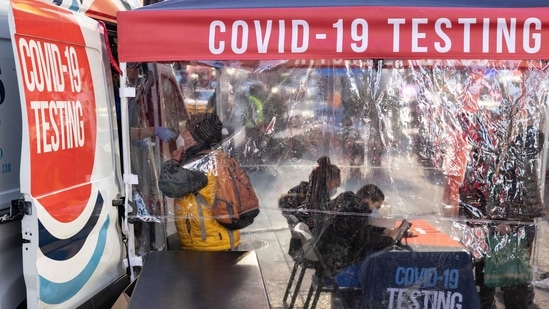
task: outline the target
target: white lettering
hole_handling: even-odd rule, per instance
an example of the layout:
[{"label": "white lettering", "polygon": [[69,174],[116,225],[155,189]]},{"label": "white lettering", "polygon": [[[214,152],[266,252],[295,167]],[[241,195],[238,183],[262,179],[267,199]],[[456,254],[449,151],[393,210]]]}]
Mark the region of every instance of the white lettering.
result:
[{"label": "white lettering", "polygon": [[[248,41],[249,37],[248,36],[249,30],[248,26],[243,20],[238,20],[233,23],[232,27],[231,48],[234,53],[238,54],[242,54],[246,52],[248,47]],[[238,43],[239,36],[241,45],[239,48]]]},{"label": "white lettering", "polygon": [[223,22],[219,21],[214,21],[210,24],[209,41],[209,49],[212,54],[218,55],[224,53],[225,43],[224,41],[219,41],[219,43],[217,47],[216,46],[216,32],[224,33],[226,32],[225,25]]},{"label": "white lettering", "polygon": [[516,29],[516,18],[510,18],[510,24],[508,27],[505,18],[497,18],[496,42],[496,49],[499,54],[503,51],[503,41],[504,39],[509,53],[515,53]]},{"label": "white lettering", "polygon": [[40,92],[44,92],[45,83],[46,83],[45,79],[49,78],[49,76],[44,76],[43,65],[43,61],[42,52],[40,47],[35,40],[31,40],[29,43],[30,55],[28,56],[32,57],[32,66],[33,64],[32,72],[34,72],[37,79],[36,89]]},{"label": "white lettering", "polygon": [[[390,18],[387,23],[393,26],[393,40],[392,51],[396,53],[400,52],[402,42],[408,42],[407,40],[401,41],[402,36],[411,37],[409,49],[411,53],[425,53],[430,51],[430,43],[438,53],[456,52],[471,53],[471,48],[481,49],[482,53],[487,54],[494,52],[499,54],[508,53],[512,54],[517,52],[517,47],[522,47],[521,51],[532,54],[540,51],[542,44],[542,22],[536,18],[529,18],[525,20],[523,25],[517,24],[517,18],[498,18],[494,19],[486,18],[481,19],[473,18],[458,18],[456,23],[462,26],[463,45],[461,50],[453,50],[452,40],[457,33],[456,31],[451,32],[447,30],[455,27],[449,18],[440,18],[433,20],[426,18],[415,18],[409,19],[411,24],[409,33],[402,33],[406,28],[400,26],[406,24],[408,20],[404,18]],[[522,30],[523,35],[522,42],[517,36],[517,32]],[[429,38],[433,34],[441,40],[429,39]]]},{"label": "white lettering", "polygon": [[255,20],[254,22],[256,34],[256,38],[258,47],[258,53],[267,53],[267,50],[268,44],[272,30],[272,20],[268,20],[267,22],[267,26],[265,32],[263,36],[261,24],[259,20]]},{"label": "white lettering", "polygon": [[[255,35],[257,48],[257,52],[261,54],[267,54],[273,32],[273,20],[266,20],[264,25],[261,24],[261,20],[254,20],[252,25],[243,20],[237,20],[232,23],[229,34],[230,38],[230,50],[236,54],[243,54],[249,51],[249,43],[250,35]],[[309,24],[304,20],[292,20],[291,39],[291,44],[290,48],[293,53],[302,53],[308,50],[309,42]],[[210,23],[209,30],[208,46],[209,50],[212,54],[218,55],[225,52],[225,39],[220,35],[226,33],[227,26],[221,20],[215,20]],[[286,25],[284,20],[278,20],[278,44],[277,51],[281,54],[285,52],[286,46]],[[277,40],[274,37],[273,41]],[[256,33],[249,33],[253,31]]]},{"label": "white lettering", "polygon": [[488,18],[484,18],[483,21],[483,26],[482,39],[483,37],[482,44],[482,49],[483,53],[489,53],[489,43],[490,33],[489,28],[490,30],[490,19]]},{"label": "white lettering", "polygon": [[536,18],[527,18],[524,24],[523,33],[523,49],[528,53],[535,53],[540,51],[541,47],[541,33],[531,33],[531,37],[533,41],[533,45],[529,45],[531,28],[537,30],[541,30],[542,25],[540,20]]},{"label": "white lettering", "polygon": [[[65,83],[63,75],[61,55],[59,47],[55,44],[42,42],[32,39],[28,41],[24,38],[20,38],[18,42],[19,52],[22,62],[22,73],[24,78],[25,86],[29,91],[50,92],[63,92],[65,89]],[[30,60],[30,67],[28,67],[27,60]]]},{"label": "white lettering", "polygon": [[[59,150],[59,144],[60,140],[59,135],[59,129],[55,120],[56,119],[58,118],[58,110],[56,105],[54,101],[50,101],[49,112],[49,119],[51,119],[51,123],[54,133],[50,136],[51,150],[55,151]],[[45,147],[47,147],[47,144],[45,144]],[[46,150],[45,152],[50,152]]]},{"label": "white lettering", "polygon": [[[421,53],[434,52],[441,53],[496,53],[500,54],[521,52],[532,54],[540,52],[542,45],[542,21],[537,18],[526,18],[523,25],[515,18],[471,18],[459,18],[455,21],[442,17],[433,19],[425,18],[387,18],[387,25],[392,28],[392,53],[402,52]],[[219,55],[230,51],[239,55],[256,51],[260,54],[276,53],[283,54],[289,51],[294,54],[308,52],[311,43],[310,33],[314,34],[314,44],[321,44],[318,38],[325,37],[327,33],[313,32],[307,20],[302,19],[282,20],[255,20],[236,20],[229,24],[219,20],[211,21],[209,28],[208,49],[214,55]],[[60,76],[59,53],[57,46],[44,44],[38,45],[31,41],[22,40],[19,45],[20,53],[26,55],[28,61],[21,63],[25,71],[24,79],[29,89],[39,89],[59,91],[62,87]],[[333,24],[339,34],[333,48],[338,52],[345,52],[345,48],[357,55],[366,51],[369,37],[367,20],[357,18],[352,20],[348,29],[344,29],[344,22]],[[460,41],[462,35],[463,43],[454,43],[453,40]],[[400,40],[404,37],[409,40]]]},{"label": "white lettering", "polygon": [[446,34],[442,28],[443,26],[448,29],[448,28],[452,28],[451,22],[449,19],[445,18],[441,18],[436,21],[435,26],[435,31],[440,39],[444,42],[444,46],[439,42],[435,42],[434,46],[436,51],[441,53],[445,53],[451,50],[452,45],[450,37]]},{"label": "white lettering", "polygon": [[463,295],[458,292],[445,291],[427,290],[423,290],[411,288],[404,288],[400,289],[396,288],[387,288],[388,305],[387,306],[388,309],[463,309]]},{"label": "white lettering", "polygon": [[447,291],[445,296],[443,291],[440,291],[438,294],[438,299],[437,297],[438,302],[436,303],[436,307],[439,308],[452,308],[450,307],[451,301],[451,292]]},{"label": "white lettering", "polygon": [[284,53],[285,31],[285,24],[284,20],[280,20],[279,23],[279,33],[278,48],[278,52],[280,53]]},{"label": "white lettering", "polygon": [[387,288],[387,290],[389,294],[389,302],[388,307],[389,309],[393,309],[394,307],[395,293],[400,289],[394,288]]},{"label": "white lettering", "polygon": [[61,54],[59,48],[56,44],[51,44],[45,43],[47,53],[46,54],[49,65],[48,66],[51,70],[52,77],[54,90],[56,92],[62,92],[65,90],[64,83],[64,79],[62,75],[62,69]]},{"label": "white lettering", "polygon": [[463,24],[463,40],[464,40],[463,44],[464,44],[463,48],[463,52],[468,53],[470,52],[471,30],[471,26],[472,24],[476,24],[476,19],[474,18],[459,18],[458,20],[458,24]]},{"label": "white lettering", "polygon": [[[301,53],[305,52],[308,48],[309,40],[309,26],[307,22],[303,20],[292,20],[292,32],[291,49],[292,53]],[[300,46],[298,41],[300,32],[299,29],[302,29],[302,41]]]},{"label": "white lettering", "polygon": [[[26,61],[21,61],[22,71],[23,78],[27,89],[30,91],[34,91],[35,84],[34,75],[32,74],[28,74],[30,73],[27,67]],[[18,42],[19,52],[20,57],[23,58],[28,55],[30,54],[28,45],[26,40],[21,38]],[[33,61],[33,58],[31,58],[31,61]]]},{"label": "white lettering", "polygon": [[30,107],[34,112],[36,132],[36,150],[38,154],[68,149],[84,147],[85,142],[83,112],[82,106],[80,101],[52,101],[49,102],[45,101],[30,101]]},{"label": "white lettering", "polygon": [[419,47],[419,39],[425,39],[426,37],[426,33],[424,32],[419,32],[419,25],[423,25],[428,24],[428,19],[426,18],[413,18],[412,21],[412,52],[427,52],[429,48],[422,46],[424,47]]},{"label": "white lettering", "polygon": [[401,18],[392,18],[388,19],[388,24],[392,24],[393,26],[393,52],[399,52],[400,50],[400,25],[405,24],[405,19]]},{"label": "white lettering", "polygon": [[460,293],[452,293],[450,297],[451,297],[451,299],[450,308],[461,309],[462,309],[463,297],[464,296]]}]

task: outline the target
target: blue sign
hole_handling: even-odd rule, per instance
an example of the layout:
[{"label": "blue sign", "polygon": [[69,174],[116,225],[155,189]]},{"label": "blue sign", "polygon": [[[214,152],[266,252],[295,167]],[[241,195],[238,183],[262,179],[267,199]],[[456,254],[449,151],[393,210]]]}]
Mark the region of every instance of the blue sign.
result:
[{"label": "blue sign", "polygon": [[479,308],[479,301],[473,275],[471,256],[466,251],[441,251],[440,247],[431,252],[402,250],[396,249],[389,251],[384,251],[371,254],[362,263],[359,276],[363,291],[365,308],[372,309],[384,308],[385,309],[470,309]]}]

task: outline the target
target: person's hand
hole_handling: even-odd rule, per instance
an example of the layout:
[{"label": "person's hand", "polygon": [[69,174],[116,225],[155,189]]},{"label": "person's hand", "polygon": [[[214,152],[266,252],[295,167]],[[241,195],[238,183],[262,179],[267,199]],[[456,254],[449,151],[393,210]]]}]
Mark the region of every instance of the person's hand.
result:
[{"label": "person's hand", "polygon": [[185,153],[185,149],[186,148],[182,147],[171,152],[171,159],[176,161],[180,163]]},{"label": "person's hand", "polygon": [[386,236],[388,236],[394,239],[395,239],[398,233],[398,227],[397,227],[390,229],[391,228],[386,228],[383,233]]},{"label": "person's hand", "polygon": [[158,137],[163,141],[166,142],[173,139],[177,136],[177,134],[169,129],[166,128],[161,126],[158,126],[154,128],[154,135]]},{"label": "person's hand", "polygon": [[407,238],[411,238],[419,236],[416,232],[408,230],[405,234],[404,237]]}]

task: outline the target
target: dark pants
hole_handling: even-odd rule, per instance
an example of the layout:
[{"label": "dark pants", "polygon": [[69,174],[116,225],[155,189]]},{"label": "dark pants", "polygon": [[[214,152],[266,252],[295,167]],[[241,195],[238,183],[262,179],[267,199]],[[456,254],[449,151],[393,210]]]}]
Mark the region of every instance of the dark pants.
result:
[{"label": "dark pants", "polygon": [[[506,309],[522,308],[527,309],[530,303],[532,303],[534,295],[534,287],[529,283],[523,283],[501,288],[503,294],[504,304]],[[483,259],[474,263],[476,283],[479,287],[480,309],[490,309],[495,308],[495,289],[484,285],[484,272],[485,260]],[[527,246],[531,249],[535,234],[535,225],[529,225],[525,227],[527,238]]]},{"label": "dark pants", "polygon": [[[504,304],[506,309],[522,308],[526,309],[533,300],[533,286],[528,283],[524,283],[501,288],[503,294]],[[484,283],[484,278],[483,274],[484,268],[484,260],[475,263],[475,276],[477,280],[477,284],[480,288],[479,292],[480,306],[481,309],[490,309],[495,308],[495,288],[487,287]]]}]

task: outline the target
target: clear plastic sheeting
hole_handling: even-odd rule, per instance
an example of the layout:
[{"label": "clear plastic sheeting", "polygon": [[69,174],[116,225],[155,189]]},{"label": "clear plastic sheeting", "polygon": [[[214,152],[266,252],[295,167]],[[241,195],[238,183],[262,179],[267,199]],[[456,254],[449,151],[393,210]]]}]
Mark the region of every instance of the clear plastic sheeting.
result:
[{"label": "clear plastic sheeting", "polygon": [[127,70],[129,86],[136,87],[136,96],[128,101],[128,110],[130,130],[130,157],[131,173],[137,176],[137,182],[132,189],[132,208],[129,212],[128,221],[133,224],[133,231],[135,235],[135,254],[142,255],[152,250],[163,250],[167,249],[166,241],[167,233],[165,221],[170,215],[166,206],[167,202],[158,186],[159,173],[162,162],[169,158],[169,152],[168,143],[164,143],[160,138],[154,135],[155,128],[161,126],[179,133],[179,128],[183,128],[189,116],[183,104],[183,95],[171,64],[141,63],[129,65]]},{"label": "clear plastic sheeting", "polygon": [[[531,253],[532,281],[540,279],[541,270],[538,264],[539,219],[545,216],[544,193],[546,159],[548,71],[544,61],[492,61],[488,60],[422,61],[364,59],[343,61],[246,61],[157,64],[133,64],[137,78],[131,79],[138,96],[129,105],[131,125],[140,128],[162,126],[179,133],[189,118],[205,112],[216,112],[223,123],[223,142],[219,145],[239,161],[249,174],[259,199],[261,212],[253,224],[241,231],[240,250],[257,250],[271,304],[275,309],[291,302],[292,296],[283,299],[294,262],[304,260],[304,255],[290,255],[291,242],[300,249],[305,236],[321,242],[314,244],[322,260],[339,260],[337,268],[325,264],[326,285],[334,284],[334,277],[355,267],[353,289],[341,289],[342,293],[321,294],[317,309],[344,304],[367,308],[399,308],[405,300],[413,303],[410,308],[476,308],[480,300],[469,294],[479,264],[492,254],[487,238],[525,231],[525,242]],[[136,208],[128,218],[135,223],[136,251],[138,255],[151,250],[174,249],[164,240],[175,234],[176,213],[173,200],[163,196],[157,184],[161,165],[175,148],[175,140],[165,142],[154,136],[132,139],[132,172],[139,177],[132,200]],[[326,194],[333,200],[346,191],[356,192],[366,184],[375,184],[385,194],[382,207],[371,212],[359,207],[340,213],[341,205],[301,203],[292,210],[316,219],[314,228],[303,231],[302,217],[284,215],[283,197],[302,182],[308,182],[321,157],[326,157],[341,170],[341,183],[335,190]],[[400,261],[402,256],[375,258],[395,248],[362,251],[353,241],[365,224],[393,229],[404,218],[412,222],[409,235],[402,242],[410,253],[404,260],[422,262],[416,265]],[[303,306],[311,280],[318,277],[308,275],[295,302],[297,307]],[[378,295],[365,302],[367,282],[377,282],[382,285]],[[467,252],[454,267],[441,252]],[[349,246],[354,246],[362,258],[345,261]],[[373,264],[385,269],[385,276],[371,278]],[[337,250],[322,250],[326,238],[337,242]],[[163,77],[158,68],[171,68]],[[328,233],[342,233],[338,238]],[[350,245],[342,246],[344,238]]]}]

